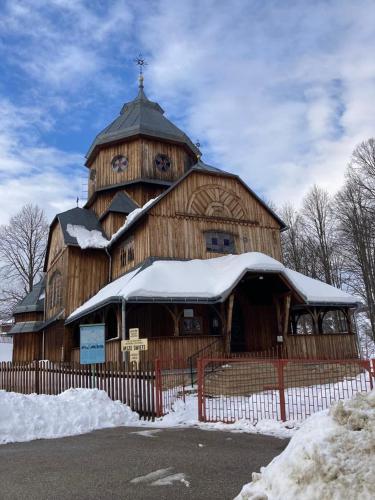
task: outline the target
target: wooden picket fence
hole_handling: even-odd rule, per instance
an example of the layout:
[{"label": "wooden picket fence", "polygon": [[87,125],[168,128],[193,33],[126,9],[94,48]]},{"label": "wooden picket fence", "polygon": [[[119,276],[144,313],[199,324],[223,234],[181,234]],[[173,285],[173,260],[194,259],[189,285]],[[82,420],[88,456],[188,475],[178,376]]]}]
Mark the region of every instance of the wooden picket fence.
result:
[{"label": "wooden picket fence", "polygon": [[90,389],[95,388],[106,391],[111,400],[119,400],[138,413],[140,417],[151,421],[156,417],[155,400],[155,372],[153,364],[146,363],[137,367],[136,363],[130,364],[109,362],[96,365],[82,365],[78,363],[66,362],[35,361],[22,363],[0,362],[0,389],[25,394],[35,394],[57,395],[71,388],[85,388]]}]

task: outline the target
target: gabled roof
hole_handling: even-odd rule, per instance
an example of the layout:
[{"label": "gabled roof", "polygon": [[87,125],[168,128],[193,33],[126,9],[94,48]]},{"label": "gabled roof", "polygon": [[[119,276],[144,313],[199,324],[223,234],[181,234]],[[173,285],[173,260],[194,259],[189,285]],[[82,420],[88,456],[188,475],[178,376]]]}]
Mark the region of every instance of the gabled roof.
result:
[{"label": "gabled roof", "polygon": [[106,239],[106,236],[98,219],[93,211],[85,208],[76,207],[67,211],[57,214],[50,225],[45,261],[44,266],[44,271],[47,271],[47,264],[53,226],[59,221],[61,228],[65,245],[70,246],[79,246],[77,238],[68,233],[67,227],[68,225],[77,226],[81,226],[89,231],[99,231],[103,238]]},{"label": "gabled roof", "polygon": [[22,322],[16,323],[14,324],[9,332],[9,335],[17,334],[22,333],[31,333],[40,331],[44,328],[45,322],[43,321],[28,321],[26,322]]},{"label": "gabled roof", "polygon": [[355,307],[361,302],[359,298],[348,294],[339,289],[317,280],[313,279],[287,268],[280,262],[267,255],[257,252],[251,252],[243,254],[224,256],[210,259],[178,260],[161,260],[153,261],[150,265],[133,270],[105,286],[95,295],[74,311],[65,322],[69,323],[81,317],[110,303],[125,301],[130,302],[142,302],[157,303],[164,302],[187,303],[222,303],[247,273],[277,274],[283,277],[305,304],[314,305]]},{"label": "gabled roof", "polygon": [[51,225],[57,219],[60,223],[63,234],[64,239],[64,243],[67,245],[79,246],[76,238],[72,236],[67,230],[68,224],[82,226],[89,231],[96,230],[100,232],[105,239],[105,235],[98,219],[93,211],[87,209],[76,207],[76,208],[57,214],[54,220]]},{"label": "gabled roof", "polygon": [[153,137],[184,144],[196,155],[199,156],[199,151],[186,134],[164,116],[164,110],[156,103],[149,100],[146,96],[143,90],[143,84],[141,84],[137,97],[123,106],[118,117],[102,131],[97,135],[90,147],[86,157],[89,162],[95,150],[102,145],[139,135]]},{"label": "gabled roof", "polygon": [[131,212],[139,207],[128,195],[123,192],[117,192],[112,201],[106,211],[102,215],[99,219],[103,219],[108,213],[112,212],[127,215]]},{"label": "gabled roof", "polygon": [[178,180],[150,203],[135,216],[130,223],[128,223],[121,229],[112,238],[109,244],[109,248],[121,237],[131,229],[137,223],[146,216],[151,209],[180,184],[190,175],[194,172],[197,172],[230,177],[238,180],[249,193],[263,206],[278,223],[281,231],[286,230],[287,227],[283,220],[253,191],[247,185],[239,176],[218,169],[207,165],[198,159],[198,163],[189,170]]},{"label": "gabled roof", "polygon": [[28,312],[44,312],[44,301],[45,281],[45,277],[33,287],[32,291],[25,296],[16,306],[13,312],[14,314],[18,314]]}]

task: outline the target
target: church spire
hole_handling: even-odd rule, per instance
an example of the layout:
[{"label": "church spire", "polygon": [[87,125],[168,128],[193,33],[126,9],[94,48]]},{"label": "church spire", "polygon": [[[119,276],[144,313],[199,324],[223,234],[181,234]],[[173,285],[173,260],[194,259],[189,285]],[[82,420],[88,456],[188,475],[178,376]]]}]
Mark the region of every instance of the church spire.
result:
[{"label": "church spire", "polygon": [[139,87],[140,91],[143,91],[144,86],[143,67],[147,65],[148,64],[143,57],[141,53],[134,59],[134,62],[138,65],[139,69],[139,78],[138,76]]}]

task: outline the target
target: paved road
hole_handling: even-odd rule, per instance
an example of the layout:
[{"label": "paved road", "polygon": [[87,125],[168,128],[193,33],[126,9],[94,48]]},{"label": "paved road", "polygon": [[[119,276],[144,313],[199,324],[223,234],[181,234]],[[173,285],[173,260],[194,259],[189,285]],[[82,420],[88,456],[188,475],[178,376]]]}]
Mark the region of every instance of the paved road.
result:
[{"label": "paved road", "polygon": [[94,432],[89,434],[53,440],[44,440],[0,446],[0,499],[54,500],[67,499],[120,499],[124,500],[169,499],[232,499],[240,490],[242,485],[250,480],[251,472],[256,471],[284,449],[288,441],[265,436],[217,431],[203,431],[196,428],[152,430],[141,428],[113,428]]}]

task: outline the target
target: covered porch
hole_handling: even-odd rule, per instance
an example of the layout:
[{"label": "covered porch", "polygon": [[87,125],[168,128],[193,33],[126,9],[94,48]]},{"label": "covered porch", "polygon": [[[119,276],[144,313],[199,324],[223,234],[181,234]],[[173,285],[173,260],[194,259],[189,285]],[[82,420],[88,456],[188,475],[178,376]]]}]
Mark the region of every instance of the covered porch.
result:
[{"label": "covered porch", "polygon": [[[257,265],[249,266],[249,258],[245,268],[232,269],[233,276],[221,275],[221,288],[211,281],[215,279],[213,261],[220,261],[221,266],[228,257],[201,261],[173,262],[158,261],[132,277],[130,273],[116,281],[124,280],[119,295],[102,301],[90,299],[86,307],[80,308],[83,313],[69,319],[68,323],[73,339],[72,360],[79,361],[79,325],[83,323],[106,323],[106,361],[122,361],[122,354],[120,349],[121,339],[127,339],[129,328],[139,328],[141,338],[148,338],[148,352],[141,352],[141,360],[172,359],[184,365],[192,357],[250,356],[313,359],[348,359],[358,357],[356,337],[352,316],[356,306],[354,298],[330,286],[286,269],[277,261],[257,253]],[[203,263],[201,276],[194,275],[191,264],[196,262]],[[203,269],[210,266],[207,282],[202,283]],[[165,283],[165,273],[172,275],[171,268],[175,267],[176,275]],[[246,254],[239,256],[229,256],[237,261],[252,254]],[[259,266],[259,254],[263,259]],[[164,281],[162,290],[158,284]]]}]

